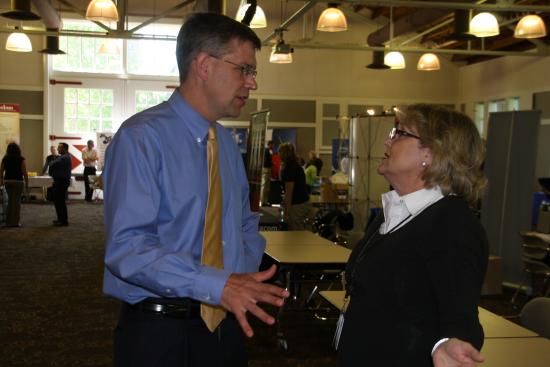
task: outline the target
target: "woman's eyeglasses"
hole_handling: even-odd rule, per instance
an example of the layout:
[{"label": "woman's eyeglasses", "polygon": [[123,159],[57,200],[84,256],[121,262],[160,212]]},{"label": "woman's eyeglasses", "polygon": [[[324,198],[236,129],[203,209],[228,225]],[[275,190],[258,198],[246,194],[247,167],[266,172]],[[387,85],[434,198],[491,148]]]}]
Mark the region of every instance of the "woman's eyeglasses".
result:
[{"label": "woman's eyeglasses", "polygon": [[404,130],[403,130],[393,127],[389,134],[389,138],[392,140],[402,136],[405,137],[409,137],[417,139],[422,139],[420,137],[414,134],[408,132]]}]

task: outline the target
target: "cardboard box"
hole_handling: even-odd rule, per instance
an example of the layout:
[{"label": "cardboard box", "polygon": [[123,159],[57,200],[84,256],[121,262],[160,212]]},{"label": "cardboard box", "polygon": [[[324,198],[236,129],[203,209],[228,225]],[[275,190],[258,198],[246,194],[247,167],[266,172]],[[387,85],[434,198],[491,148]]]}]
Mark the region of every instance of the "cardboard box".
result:
[{"label": "cardboard box", "polygon": [[484,295],[494,295],[502,293],[502,258],[499,256],[489,255],[488,267],[482,287],[481,294]]}]

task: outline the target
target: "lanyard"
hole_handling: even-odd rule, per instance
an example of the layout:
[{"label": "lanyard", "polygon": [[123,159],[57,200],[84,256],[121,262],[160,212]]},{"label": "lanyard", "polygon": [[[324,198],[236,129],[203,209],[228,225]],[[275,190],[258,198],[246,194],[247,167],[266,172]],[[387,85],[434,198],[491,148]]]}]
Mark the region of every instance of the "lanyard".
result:
[{"label": "lanyard", "polygon": [[[350,296],[352,292],[353,285],[353,281],[355,277],[357,268],[359,264],[364,258],[366,254],[366,250],[372,245],[371,242],[375,235],[380,232],[378,227],[371,235],[364,246],[362,248],[353,265],[352,272],[350,276],[349,286],[346,287],[346,298]],[[384,235],[388,235],[392,233],[402,226],[408,219],[412,217],[412,214],[410,214],[401,221],[389,231]]]}]

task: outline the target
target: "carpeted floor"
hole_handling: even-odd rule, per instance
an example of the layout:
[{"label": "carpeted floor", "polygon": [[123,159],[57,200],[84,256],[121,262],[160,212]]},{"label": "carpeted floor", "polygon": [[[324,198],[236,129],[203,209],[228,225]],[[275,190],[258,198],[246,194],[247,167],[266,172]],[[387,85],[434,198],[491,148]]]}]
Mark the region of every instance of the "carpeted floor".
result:
[{"label": "carpeted floor", "polygon": [[[69,205],[69,227],[52,227],[52,221],[55,217],[53,205],[39,202],[22,204],[22,228],[0,228],[0,367],[33,366],[83,366],[106,367],[112,365],[112,331],[116,322],[119,302],[102,295],[102,281],[104,242],[102,206],[99,202],[90,204],[73,200]],[[252,322],[257,335],[248,341],[248,347],[251,367],[277,366],[282,367],[327,367],[336,365],[335,353],[331,346],[336,312],[322,313],[330,319],[325,321],[315,317],[312,312],[291,312],[283,319],[282,326],[287,331],[288,351],[278,348],[275,328],[266,326],[258,322]],[[516,312],[508,306],[507,296],[485,297],[481,305],[501,314],[509,314]]]}]

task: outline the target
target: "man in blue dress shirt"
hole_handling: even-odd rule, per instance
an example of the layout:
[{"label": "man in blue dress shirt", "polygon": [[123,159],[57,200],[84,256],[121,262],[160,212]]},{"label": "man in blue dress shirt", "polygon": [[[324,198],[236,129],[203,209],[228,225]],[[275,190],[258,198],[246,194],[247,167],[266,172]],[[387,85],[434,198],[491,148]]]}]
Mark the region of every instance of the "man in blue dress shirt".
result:
[{"label": "man in blue dress shirt", "polygon": [[[215,121],[224,117],[238,117],[251,91],[257,89],[255,52],[262,46],[253,30],[221,14],[197,13],[189,17],[178,33],[176,54],[180,76],[180,86],[166,102],[135,115],[123,124],[108,147],[103,171],[105,216],[107,239],[105,261],[104,292],[123,301],[120,317],[115,333],[115,366],[247,366],[243,333],[249,337],[254,335],[246,316],[247,311],[269,325],[276,321],[259,306],[259,302],[280,306],[289,293],[278,287],[262,282],[274,276],[275,267],[257,273],[266,242],[258,232],[259,215],[250,212],[248,183],[240,153],[229,132]],[[223,270],[201,265],[201,254],[208,189],[207,154],[206,146],[209,126],[213,122],[216,127],[223,201],[222,222]],[[222,306],[229,313],[212,334],[200,318],[200,303]]]}]

